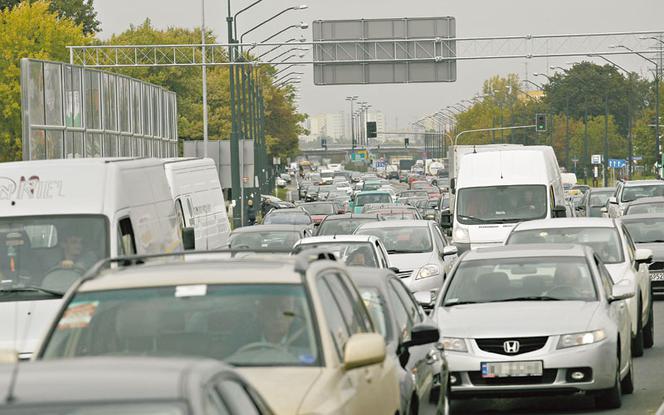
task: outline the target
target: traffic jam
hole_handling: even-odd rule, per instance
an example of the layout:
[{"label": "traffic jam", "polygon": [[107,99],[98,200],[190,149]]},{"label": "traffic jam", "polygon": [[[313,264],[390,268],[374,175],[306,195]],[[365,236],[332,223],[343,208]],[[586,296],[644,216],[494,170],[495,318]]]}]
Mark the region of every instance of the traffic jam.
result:
[{"label": "traffic jam", "polygon": [[0,414],[472,414],[466,402],[533,398],[582,396],[590,405],[589,411],[619,409],[626,395],[639,393],[635,364],[655,346],[655,302],[664,290],[664,180],[619,181],[611,188],[578,185],[575,174],[562,171],[551,146],[489,145],[454,145],[444,161],[418,160],[408,171],[389,164],[362,172],[345,169],[340,163],[300,161],[292,164],[276,180],[282,196],[252,195],[247,207],[248,226],[232,229],[216,166],[212,159],[79,159],[0,163],[0,306],[4,324],[0,330],[0,382],[6,398],[0,405]]}]

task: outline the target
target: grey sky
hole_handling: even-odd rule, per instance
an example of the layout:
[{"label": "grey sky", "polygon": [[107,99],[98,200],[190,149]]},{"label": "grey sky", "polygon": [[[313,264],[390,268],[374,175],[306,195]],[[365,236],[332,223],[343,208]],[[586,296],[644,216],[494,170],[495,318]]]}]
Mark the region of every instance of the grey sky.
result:
[{"label": "grey sky", "polygon": [[[456,18],[458,37],[506,35],[581,33],[647,30],[664,30],[664,0],[557,0],[553,1],[521,0],[461,0],[455,1],[433,0],[265,0],[242,16],[239,23],[240,33],[285,8],[299,4],[308,4],[308,10],[290,12],[256,31],[250,40],[259,41],[288,25],[303,21],[310,24],[314,20],[340,19],[451,16]],[[347,110],[346,95],[357,95],[385,113],[389,129],[393,128],[396,116],[401,128],[423,115],[471,96],[480,90],[484,80],[495,74],[519,73],[522,78],[526,75],[526,60],[463,61],[458,64],[458,78],[456,83],[358,86],[314,86],[310,68],[305,68],[301,92],[301,110],[310,114]],[[126,30],[130,24],[137,24],[149,17],[156,27],[180,26],[192,28],[200,25],[201,15],[200,0],[96,0],[95,4],[102,24],[102,38]],[[226,0],[206,0],[206,22],[222,42],[226,40]],[[529,77],[534,72],[546,72],[549,65],[564,65],[570,58],[548,60],[532,59],[527,62]],[[646,73],[646,67],[642,60],[626,57],[615,57],[615,61],[628,69]],[[285,40],[302,32],[311,41],[311,29],[300,31],[293,30],[278,39]],[[253,0],[231,0],[235,12],[249,4]]]}]

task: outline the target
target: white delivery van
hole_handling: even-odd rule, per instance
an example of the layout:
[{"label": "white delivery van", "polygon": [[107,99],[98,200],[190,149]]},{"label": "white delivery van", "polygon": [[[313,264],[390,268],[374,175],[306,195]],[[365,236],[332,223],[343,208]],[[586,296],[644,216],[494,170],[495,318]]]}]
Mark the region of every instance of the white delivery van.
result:
[{"label": "white delivery van", "polygon": [[[177,159],[166,159],[164,165],[166,175],[175,204],[180,226],[183,231],[186,249],[209,250],[227,248],[230,232],[230,225],[216,165],[213,159],[207,158],[181,158]],[[189,234],[193,229],[193,235]]]},{"label": "white delivery van", "polygon": [[[62,294],[79,278],[99,260],[121,255],[167,253],[182,250],[182,242],[174,205],[164,171],[163,161],[156,159],[100,159],[53,160],[0,163],[0,317],[0,349],[16,350],[22,358],[28,358],[60,307]],[[72,317],[80,319],[80,324],[86,324],[85,315]]]},{"label": "white delivery van", "polygon": [[522,221],[565,216],[566,212],[559,168],[553,148],[546,146],[530,146],[501,151],[470,153],[462,157],[456,184],[456,202],[454,208],[452,238],[454,244],[462,251],[478,247],[502,245],[515,224]]}]

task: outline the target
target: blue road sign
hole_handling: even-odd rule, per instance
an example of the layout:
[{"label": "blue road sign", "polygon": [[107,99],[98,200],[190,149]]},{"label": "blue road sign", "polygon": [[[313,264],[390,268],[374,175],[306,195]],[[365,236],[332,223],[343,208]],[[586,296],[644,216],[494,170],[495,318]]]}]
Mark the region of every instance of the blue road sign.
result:
[{"label": "blue road sign", "polygon": [[609,159],[608,166],[609,168],[613,168],[617,169],[625,167],[627,162],[626,161],[625,159]]}]

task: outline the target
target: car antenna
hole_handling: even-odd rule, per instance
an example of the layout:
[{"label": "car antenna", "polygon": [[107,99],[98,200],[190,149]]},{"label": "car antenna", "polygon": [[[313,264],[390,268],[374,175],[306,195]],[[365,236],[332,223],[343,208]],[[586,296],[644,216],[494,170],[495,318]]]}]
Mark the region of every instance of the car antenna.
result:
[{"label": "car antenna", "polygon": [[503,168],[502,154],[503,152],[501,151],[499,152],[500,156],[500,179],[504,179],[503,175],[502,166]]},{"label": "car antenna", "polygon": [[476,149],[476,145],[473,145],[473,153],[476,154],[477,153]]},{"label": "car antenna", "polygon": [[12,369],[10,381],[5,399],[5,403],[11,403],[17,399],[14,395],[14,391],[17,379],[19,366],[19,360],[18,357]]}]

